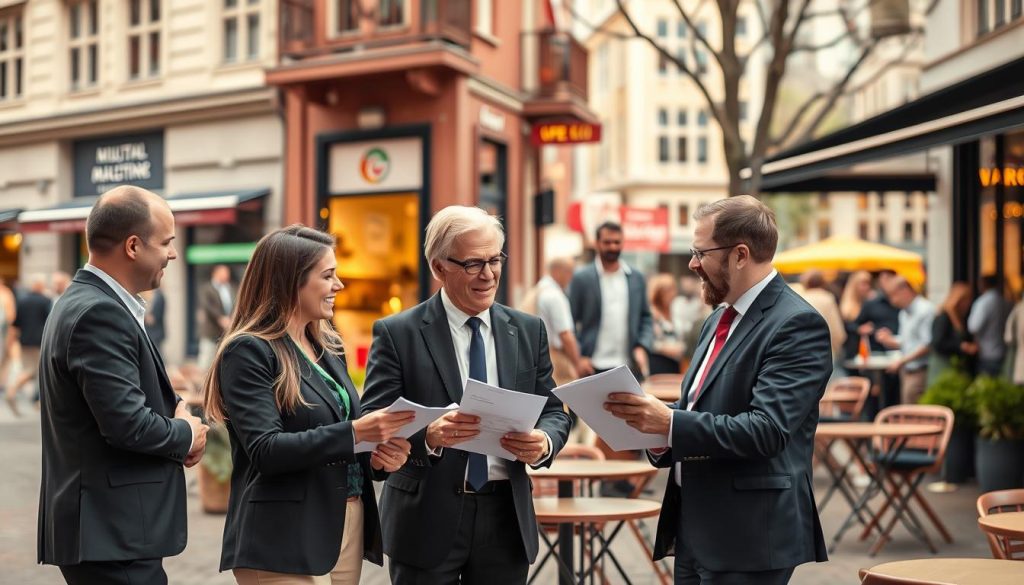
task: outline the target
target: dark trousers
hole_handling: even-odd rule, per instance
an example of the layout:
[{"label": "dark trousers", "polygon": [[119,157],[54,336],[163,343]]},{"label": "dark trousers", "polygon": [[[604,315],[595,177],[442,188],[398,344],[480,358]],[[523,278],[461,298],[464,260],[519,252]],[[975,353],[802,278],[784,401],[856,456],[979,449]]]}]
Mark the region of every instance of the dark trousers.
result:
[{"label": "dark trousers", "polygon": [[166,574],[162,566],[162,559],[141,559],[143,560],[120,561],[86,562],[76,565],[59,566],[67,585],[167,585],[168,581]]},{"label": "dark trousers", "polygon": [[[674,585],[784,585],[788,584],[795,568],[791,568],[754,572],[717,572],[711,571],[698,564],[684,544],[688,538],[683,532],[681,522],[677,528]],[[742,531],[742,526],[736,528]],[[729,543],[722,543],[724,547]]]},{"label": "dark trousers", "polygon": [[492,494],[476,495],[465,495],[462,513],[453,546],[447,558],[438,566],[428,569],[422,569],[391,560],[389,566],[392,585],[521,585],[526,582],[528,567],[523,541],[520,533],[510,484],[506,481],[497,483],[502,487]]}]

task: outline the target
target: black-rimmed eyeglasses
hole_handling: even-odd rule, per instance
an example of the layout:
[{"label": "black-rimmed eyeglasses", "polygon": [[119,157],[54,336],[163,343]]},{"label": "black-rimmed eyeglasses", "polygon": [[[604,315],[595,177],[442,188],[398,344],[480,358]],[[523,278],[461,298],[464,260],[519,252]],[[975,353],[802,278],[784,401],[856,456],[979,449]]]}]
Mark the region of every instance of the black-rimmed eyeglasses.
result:
[{"label": "black-rimmed eyeglasses", "polygon": [[730,245],[713,248],[705,249],[701,250],[701,249],[690,248],[690,252],[692,256],[696,258],[698,262],[702,262],[705,256],[710,252],[721,250],[730,249],[735,247],[740,244],[738,243]]},{"label": "black-rimmed eyeglasses", "polygon": [[463,268],[466,273],[472,277],[481,273],[485,265],[489,266],[492,272],[496,272],[504,265],[508,258],[507,253],[501,252],[500,255],[487,260],[470,260],[462,261],[449,257],[445,258],[450,262]]}]

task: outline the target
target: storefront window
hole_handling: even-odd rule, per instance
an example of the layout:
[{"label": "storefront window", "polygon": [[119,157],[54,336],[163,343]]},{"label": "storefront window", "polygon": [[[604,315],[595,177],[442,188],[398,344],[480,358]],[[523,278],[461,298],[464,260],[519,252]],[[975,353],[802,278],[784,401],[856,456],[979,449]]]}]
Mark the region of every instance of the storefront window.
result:
[{"label": "storefront window", "polygon": [[419,271],[421,251],[419,205],[419,192],[397,194],[345,196],[331,198],[328,203],[328,230],[337,239],[336,250],[338,273],[345,287],[336,297],[334,323],[345,341],[349,367],[354,370],[363,362],[372,339],[372,325],[377,320],[411,307],[419,302]]},{"label": "storefront window", "polygon": [[[1022,219],[1024,215],[1024,131],[981,139],[981,153],[978,177],[980,192],[980,275],[996,274],[1000,253],[1002,257],[1002,271],[1007,292],[1016,297],[1024,290],[1024,241],[1022,237]],[[1001,194],[1001,213],[997,213],[997,204]]]}]

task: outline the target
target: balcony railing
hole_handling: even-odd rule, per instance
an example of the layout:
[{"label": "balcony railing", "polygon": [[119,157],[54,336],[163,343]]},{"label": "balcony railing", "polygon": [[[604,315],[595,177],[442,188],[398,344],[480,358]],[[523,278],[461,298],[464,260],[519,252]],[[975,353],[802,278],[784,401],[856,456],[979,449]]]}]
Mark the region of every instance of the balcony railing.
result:
[{"label": "balcony railing", "polygon": [[539,32],[539,75],[538,96],[548,98],[576,97],[586,101],[588,92],[588,83],[587,50],[573,37],[566,33],[549,30]]},{"label": "balcony railing", "polygon": [[437,40],[468,48],[471,40],[471,0],[380,0],[373,2],[354,0],[281,0],[281,57],[288,59],[298,59],[330,53]]}]

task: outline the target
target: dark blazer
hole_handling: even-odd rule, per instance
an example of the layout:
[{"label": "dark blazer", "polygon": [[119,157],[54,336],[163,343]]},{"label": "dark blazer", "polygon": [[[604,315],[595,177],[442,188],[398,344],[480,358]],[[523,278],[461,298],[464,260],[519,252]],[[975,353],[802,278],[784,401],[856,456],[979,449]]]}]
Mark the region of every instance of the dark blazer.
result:
[{"label": "dark blazer", "polygon": [[[596,346],[601,319],[602,298],[597,266],[592,262],[576,271],[569,287],[568,295],[580,345],[581,356],[592,357]],[[632,364],[632,350],[639,346],[649,351],[653,350],[653,321],[647,298],[646,287],[643,275],[637,269],[633,269],[626,275],[628,294],[628,327],[630,360]]]},{"label": "dark blazer", "polygon": [[186,545],[186,493],[182,465],[193,439],[187,421],[173,418],[177,398],[169,384],[160,355],[118,296],[96,275],[81,269],[54,307],[43,333],[39,379],[41,394],[42,475],[38,525],[38,562],[68,566],[86,561],[111,561],[158,558],[179,554]]},{"label": "dark blazer", "polygon": [[[714,572],[730,571],[749,572],[788,568],[806,562],[828,560],[812,490],[812,449],[818,418],[818,403],[826,387],[832,364],[829,330],[822,316],[776,276],[755,300],[726,343],[709,372],[692,412],[674,405],[671,450],[655,462],[660,468],[682,463],[681,487],[669,481],[659,522],[654,551],[655,560],[675,553],[677,529],[681,527],[686,549],[698,564]],[[705,322],[694,357],[682,386],[685,397],[710,346],[723,309],[716,310]]]},{"label": "dark blazer", "polygon": [[[218,340],[223,336],[224,331],[219,322],[219,318],[230,315],[225,309],[220,294],[211,282],[205,282],[199,292],[200,329],[199,333],[202,338],[213,340]],[[230,287],[232,299],[236,298],[237,292],[234,287]]]},{"label": "dark blazer", "polygon": [[[396,561],[424,569],[434,567],[443,562],[452,548],[465,495],[462,491],[468,459],[466,452],[455,448],[444,449],[440,458],[428,457],[424,429],[411,437],[412,452],[405,466],[387,477],[381,498],[381,515],[385,552]],[[463,388],[446,313],[439,294],[405,312],[376,322],[373,329],[374,338],[370,352],[363,400],[366,411],[384,409],[400,397],[428,406],[443,406],[461,401]],[[499,384],[503,388],[547,397],[537,428],[547,433],[552,443],[550,462],[566,442],[570,424],[560,401],[551,394],[554,383],[545,329],[540,319],[495,303],[491,311]],[[532,485],[522,462],[507,462],[518,522],[529,563],[535,561],[538,549],[538,533],[532,498]]]},{"label": "dark blazer", "polygon": [[[369,453],[356,455],[351,421],[342,422],[341,411],[326,382],[296,353],[292,354],[301,374],[300,393],[310,407],[299,406],[294,413],[283,413],[277,408],[272,387],[281,369],[269,342],[248,335],[232,341],[224,352],[218,373],[232,450],[233,465],[229,506],[225,524],[220,570],[243,568],[308,575],[325,575],[336,565],[342,541],[346,509],[347,463],[358,463],[363,467],[364,558],[379,565],[383,563],[379,522],[369,463]],[[348,391],[354,420],[360,415],[360,402],[343,360],[326,351],[319,364]]]}]

